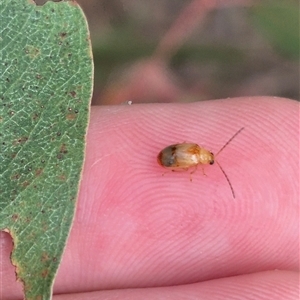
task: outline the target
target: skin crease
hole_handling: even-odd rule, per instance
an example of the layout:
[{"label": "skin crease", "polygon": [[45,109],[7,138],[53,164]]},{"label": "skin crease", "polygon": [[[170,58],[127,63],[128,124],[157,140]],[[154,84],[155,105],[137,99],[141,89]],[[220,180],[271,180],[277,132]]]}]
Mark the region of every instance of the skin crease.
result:
[{"label": "skin crease", "polygon": [[[87,139],[86,157],[75,219],[54,287],[55,299],[257,299],[299,299],[299,182],[299,103],[292,100],[270,97],[246,97],[231,99],[199,102],[190,104],[154,104],[126,106],[92,107]],[[190,171],[168,172],[157,163],[157,154],[168,145],[184,142],[197,143],[215,154],[240,127],[246,128],[216,157],[230,179],[236,195],[234,200],[225,178],[217,165],[203,167],[207,176],[203,176],[201,167],[194,173],[190,182]],[[12,242],[8,234],[1,232],[1,249],[2,295],[3,299],[22,299],[21,285],[15,282],[14,270],[9,261]]]}]

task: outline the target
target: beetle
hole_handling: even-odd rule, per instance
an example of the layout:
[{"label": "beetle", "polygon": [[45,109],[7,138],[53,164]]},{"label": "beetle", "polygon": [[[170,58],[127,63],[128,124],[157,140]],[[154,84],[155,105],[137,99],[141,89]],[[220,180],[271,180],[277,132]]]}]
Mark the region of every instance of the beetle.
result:
[{"label": "beetle", "polygon": [[189,174],[193,174],[196,170],[198,165],[202,166],[203,173],[205,176],[203,165],[209,164],[210,165],[217,164],[223,173],[230,187],[234,199],[235,198],[235,194],[231,183],[227,175],[221,166],[216,159],[220,152],[245,128],[243,127],[232,136],[216,154],[214,154],[208,150],[194,143],[183,143],[175,144],[168,146],[159,152],[157,159],[158,163],[163,167],[170,169],[173,171],[182,170],[187,170],[192,167],[196,168]]}]

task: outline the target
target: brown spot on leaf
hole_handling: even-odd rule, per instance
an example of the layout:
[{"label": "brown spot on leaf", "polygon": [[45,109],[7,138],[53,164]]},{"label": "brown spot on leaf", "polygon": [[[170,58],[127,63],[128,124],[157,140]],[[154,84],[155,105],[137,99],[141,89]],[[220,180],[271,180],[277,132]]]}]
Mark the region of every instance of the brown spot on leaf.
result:
[{"label": "brown spot on leaf", "polygon": [[64,181],[66,181],[67,177],[64,175],[66,174],[62,174],[58,176],[59,180]]},{"label": "brown spot on leaf", "polygon": [[59,152],[57,155],[58,160],[59,159],[63,159],[64,154],[67,154],[68,152],[66,144],[62,144],[60,147]]},{"label": "brown spot on leaf", "polygon": [[36,177],[37,176],[39,176],[43,173],[43,169],[42,168],[38,168],[35,172]]},{"label": "brown spot on leaf", "polygon": [[44,252],[42,254],[41,261],[44,262],[49,261],[50,258],[49,257],[48,253]]},{"label": "brown spot on leaf", "polygon": [[40,55],[40,49],[35,47],[36,46],[28,45],[25,48],[25,52],[29,57],[33,59]]},{"label": "brown spot on leaf", "polygon": [[60,37],[63,38],[64,38],[68,35],[67,34],[66,32],[62,32],[61,34],[60,32]]},{"label": "brown spot on leaf", "polygon": [[76,114],[74,113],[69,113],[71,114],[67,114],[66,117],[67,120],[72,120],[76,119]]},{"label": "brown spot on leaf", "polygon": [[12,220],[15,221],[17,221],[19,217],[19,215],[15,214],[12,215]]},{"label": "brown spot on leaf", "polygon": [[65,144],[62,144],[60,148],[60,153],[66,154],[67,152],[68,154],[67,148]]},{"label": "brown spot on leaf", "polygon": [[17,139],[13,141],[13,145],[16,145],[25,143],[28,139],[28,137],[26,136],[22,137],[20,137]]},{"label": "brown spot on leaf", "polygon": [[72,97],[76,97],[76,92],[75,91],[71,91],[70,94]]},{"label": "brown spot on leaf", "polygon": [[41,274],[43,278],[46,278],[49,274],[49,270],[45,269],[46,270],[43,270]]},{"label": "brown spot on leaf", "polygon": [[63,154],[59,153],[58,155],[57,153],[57,159],[61,160],[63,158]]},{"label": "brown spot on leaf", "polygon": [[25,188],[30,185],[30,182],[26,180],[26,182],[25,180],[22,184],[22,186]]},{"label": "brown spot on leaf", "polygon": [[35,122],[39,117],[40,116],[36,113],[34,113],[32,117],[32,118]]},{"label": "brown spot on leaf", "polygon": [[11,180],[16,180],[20,178],[20,174],[19,173],[15,173],[17,174],[13,174],[11,177]]},{"label": "brown spot on leaf", "polygon": [[45,222],[42,226],[43,229],[46,233],[49,228],[48,224]]}]

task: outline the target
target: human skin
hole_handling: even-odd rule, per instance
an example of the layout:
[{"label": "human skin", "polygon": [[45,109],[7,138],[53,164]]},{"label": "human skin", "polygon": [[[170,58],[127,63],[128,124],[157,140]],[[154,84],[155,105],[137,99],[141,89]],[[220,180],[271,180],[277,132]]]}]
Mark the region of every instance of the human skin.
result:
[{"label": "human skin", "polygon": [[[86,157],[75,219],[54,286],[55,299],[206,299],[299,299],[299,103],[292,100],[270,97],[248,97],[186,104],[148,104],[93,107],[87,137]],[[157,162],[157,153],[168,145],[185,141],[195,143],[215,153],[241,128],[245,128],[216,158],[226,172],[235,191],[235,199],[223,174],[216,164],[204,166],[206,177],[199,168],[193,175],[191,183],[189,171],[176,172],[166,171]],[[21,285],[15,282],[13,271],[9,261],[9,253],[12,247],[9,237],[5,232],[3,239],[3,270],[8,270],[5,279],[3,299],[22,299]]]}]

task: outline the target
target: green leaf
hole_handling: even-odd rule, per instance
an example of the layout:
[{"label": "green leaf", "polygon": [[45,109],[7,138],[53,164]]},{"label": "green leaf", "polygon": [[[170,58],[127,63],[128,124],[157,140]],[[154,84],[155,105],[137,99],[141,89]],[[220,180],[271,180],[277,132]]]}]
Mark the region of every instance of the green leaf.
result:
[{"label": "green leaf", "polygon": [[255,23],[261,31],[269,40],[272,45],[283,55],[293,59],[299,58],[299,46],[300,42],[299,29],[299,5],[295,1],[285,0],[276,1],[272,0],[273,1],[265,1],[258,5],[253,7],[252,12],[252,17]]},{"label": "green leaf", "polygon": [[1,60],[0,101],[0,230],[8,231],[13,239],[14,247],[11,259],[16,268],[17,278],[23,282],[26,299],[51,299],[53,281],[62,256],[73,218],[84,156],[85,138],[88,121],[90,101],[92,90],[93,66],[89,35],[85,18],[80,8],[73,2],[47,3],[43,6],[37,6],[27,0],[1,0],[0,8],[1,26],[0,46]]}]

